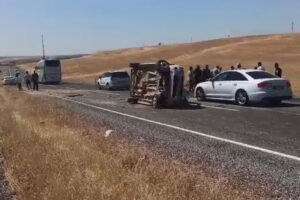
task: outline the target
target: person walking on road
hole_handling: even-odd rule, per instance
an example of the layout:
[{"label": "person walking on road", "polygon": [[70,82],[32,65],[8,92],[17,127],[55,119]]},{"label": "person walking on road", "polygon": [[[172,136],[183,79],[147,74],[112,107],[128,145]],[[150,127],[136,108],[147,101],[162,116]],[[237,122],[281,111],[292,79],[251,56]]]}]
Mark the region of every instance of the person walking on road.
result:
[{"label": "person walking on road", "polygon": [[265,68],[263,67],[261,62],[258,62],[258,65],[257,70],[264,71],[265,71]]},{"label": "person walking on road", "polygon": [[280,78],[282,77],[282,69],[280,68],[278,63],[275,63],[274,68],[275,66],[275,75]]},{"label": "person walking on road", "polygon": [[16,83],[19,90],[20,92],[22,89],[22,79],[20,75],[20,73],[16,73],[15,77],[16,75]]},{"label": "person walking on road", "polygon": [[31,77],[28,72],[27,70],[24,77],[24,80],[28,90],[31,90],[32,88],[31,81]]},{"label": "person walking on road", "polygon": [[192,92],[193,92],[194,86],[194,82],[195,82],[194,78],[195,78],[193,67],[191,66],[188,72],[188,77],[189,91]]},{"label": "person walking on road", "polygon": [[33,90],[34,90],[38,91],[39,89],[38,80],[39,82],[39,77],[37,73],[36,72],[35,70],[32,75],[32,79],[31,77],[33,84]]}]

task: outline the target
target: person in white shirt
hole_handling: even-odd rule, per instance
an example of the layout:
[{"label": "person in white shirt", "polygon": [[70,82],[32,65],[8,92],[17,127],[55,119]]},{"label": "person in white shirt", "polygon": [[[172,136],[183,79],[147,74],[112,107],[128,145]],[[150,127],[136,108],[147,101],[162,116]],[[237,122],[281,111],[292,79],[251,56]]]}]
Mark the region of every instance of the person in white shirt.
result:
[{"label": "person in white shirt", "polygon": [[21,79],[20,73],[16,73],[16,83],[19,90],[22,90],[22,77]]},{"label": "person in white shirt", "polygon": [[215,67],[212,71],[212,76],[215,77],[216,76],[221,72],[220,67],[219,65]]},{"label": "person in white shirt", "polygon": [[24,77],[24,81],[26,85],[28,90],[31,90],[32,89],[31,82],[31,76],[28,72],[27,70]]},{"label": "person in white shirt", "polygon": [[258,65],[257,70],[265,71],[265,68],[263,67],[261,62],[258,62]]}]

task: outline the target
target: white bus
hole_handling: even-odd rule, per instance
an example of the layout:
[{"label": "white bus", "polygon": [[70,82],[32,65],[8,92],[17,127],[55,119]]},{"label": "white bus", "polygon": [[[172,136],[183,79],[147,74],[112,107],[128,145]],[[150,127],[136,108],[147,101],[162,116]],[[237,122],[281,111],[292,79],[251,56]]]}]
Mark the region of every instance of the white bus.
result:
[{"label": "white bus", "polygon": [[35,69],[37,74],[39,75],[39,82],[42,83],[49,83],[58,84],[60,83],[62,79],[61,64],[60,60],[52,59],[54,60],[50,60],[46,59],[48,60],[42,60],[38,62]]}]

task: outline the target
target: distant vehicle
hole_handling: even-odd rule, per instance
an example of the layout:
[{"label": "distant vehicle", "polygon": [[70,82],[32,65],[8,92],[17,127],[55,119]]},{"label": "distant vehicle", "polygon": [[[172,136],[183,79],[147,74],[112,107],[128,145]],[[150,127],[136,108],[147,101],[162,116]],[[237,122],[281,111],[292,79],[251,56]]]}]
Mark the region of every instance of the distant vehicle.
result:
[{"label": "distant vehicle", "polygon": [[99,89],[129,89],[130,85],[130,78],[127,72],[107,72],[102,75],[101,75],[97,81],[97,85]]},{"label": "distant vehicle", "polygon": [[279,104],[283,100],[292,99],[292,92],[291,85],[289,81],[275,76],[269,73],[263,71],[253,70],[234,70],[232,71],[227,71],[220,74],[209,81],[204,82],[197,85],[195,91],[195,96],[198,101],[202,101],[210,99],[235,101],[238,104],[243,106],[253,102],[253,103],[266,102],[266,101],[275,104]]},{"label": "distant vehicle", "polygon": [[3,84],[6,85],[16,85],[17,82],[15,77],[13,76],[5,76],[3,80]]},{"label": "distant vehicle", "polygon": [[42,83],[52,83],[57,84],[61,83],[62,77],[61,67],[61,63],[60,60],[42,60],[38,62],[35,68],[36,73],[39,75],[39,82]]}]

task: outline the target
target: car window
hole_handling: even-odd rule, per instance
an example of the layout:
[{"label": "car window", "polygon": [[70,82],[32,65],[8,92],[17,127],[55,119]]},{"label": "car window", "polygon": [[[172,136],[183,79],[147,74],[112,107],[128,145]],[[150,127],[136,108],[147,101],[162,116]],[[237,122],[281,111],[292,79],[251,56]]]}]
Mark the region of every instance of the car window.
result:
[{"label": "car window", "polygon": [[212,80],[214,81],[227,81],[227,78],[229,74],[230,73],[226,72],[224,73],[223,73],[217,76]]},{"label": "car window", "polygon": [[111,73],[105,73],[100,77],[102,78],[106,78],[111,76]]},{"label": "car window", "polygon": [[252,72],[247,72],[248,75],[254,79],[266,79],[277,78],[277,77],[269,73],[262,71],[254,71]]},{"label": "car window", "polygon": [[115,78],[128,78],[129,76],[127,72],[114,72],[116,73],[112,73],[112,77]]},{"label": "car window", "polygon": [[247,78],[242,74],[238,72],[229,72],[229,77],[228,75],[227,80],[232,81],[247,81]]}]

